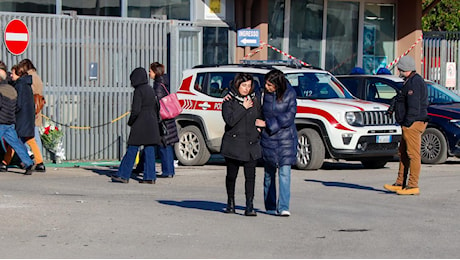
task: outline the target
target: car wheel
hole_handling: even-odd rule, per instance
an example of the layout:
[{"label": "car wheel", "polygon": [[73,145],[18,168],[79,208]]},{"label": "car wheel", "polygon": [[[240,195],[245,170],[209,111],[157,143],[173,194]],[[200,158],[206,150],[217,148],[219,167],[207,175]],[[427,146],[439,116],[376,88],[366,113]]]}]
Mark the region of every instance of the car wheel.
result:
[{"label": "car wheel", "polygon": [[179,142],[175,144],[175,148],[174,146],[176,156],[180,163],[187,166],[200,165],[204,165],[208,161],[210,157],[210,153],[206,146],[204,138],[199,129],[195,126],[187,126],[179,130]]},{"label": "car wheel", "polygon": [[320,168],[323,164],[325,156],[325,148],[321,138],[319,134],[313,129],[303,129],[298,132],[298,142],[297,161],[296,165],[298,169],[307,170],[316,170]]},{"label": "car wheel", "polygon": [[427,128],[422,136],[421,145],[421,157],[422,163],[429,164],[437,164],[444,163],[447,159],[447,144],[446,140],[443,135],[438,129],[432,128]]},{"label": "car wheel", "polygon": [[388,161],[392,159],[392,157],[388,158],[375,158],[365,159],[361,160],[361,164],[362,164],[364,168],[369,169],[376,169],[383,168],[386,164]]}]

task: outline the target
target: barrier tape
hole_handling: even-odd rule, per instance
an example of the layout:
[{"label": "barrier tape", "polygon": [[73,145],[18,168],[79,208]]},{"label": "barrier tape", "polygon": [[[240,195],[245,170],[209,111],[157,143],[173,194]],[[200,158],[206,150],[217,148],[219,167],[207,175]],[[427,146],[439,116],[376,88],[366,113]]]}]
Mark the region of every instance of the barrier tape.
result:
[{"label": "barrier tape", "polygon": [[260,44],[260,46],[249,53],[245,56],[244,57],[243,59],[246,59],[252,56],[261,50],[266,46],[279,53],[289,58],[290,59],[298,60],[302,65],[307,66],[311,66],[311,65],[289,54],[267,43],[261,41]]},{"label": "barrier tape", "polygon": [[423,33],[416,41],[414,44],[412,44],[410,48],[401,55],[398,57],[396,59],[386,66],[387,69],[391,69],[402,57],[407,55],[422,39],[423,41]]},{"label": "barrier tape", "polygon": [[127,116],[131,112],[127,112],[122,115],[116,118],[109,122],[94,126],[73,126],[61,123],[58,122],[53,120],[49,117],[41,113],[40,114],[41,116],[50,121],[58,125],[70,128],[72,129],[87,130],[94,128],[101,127],[109,124],[114,123],[122,118]]}]

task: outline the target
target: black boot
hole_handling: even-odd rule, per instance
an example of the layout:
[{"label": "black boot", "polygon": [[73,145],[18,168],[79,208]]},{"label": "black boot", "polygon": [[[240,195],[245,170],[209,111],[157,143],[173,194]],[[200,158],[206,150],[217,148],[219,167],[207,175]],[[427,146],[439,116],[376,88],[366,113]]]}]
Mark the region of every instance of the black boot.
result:
[{"label": "black boot", "polygon": [[257,214],[255,210],[254,211],[253,203],[253,199],[251,198],[252,199],[247,199],[246,201],[246,205],[245,216],[257,216]]},{"label": "black boot", "polygon": [[235,213],[235,202],[234,197],[228,197],[228,200],[226,209],[223,211],[226,213]]}]

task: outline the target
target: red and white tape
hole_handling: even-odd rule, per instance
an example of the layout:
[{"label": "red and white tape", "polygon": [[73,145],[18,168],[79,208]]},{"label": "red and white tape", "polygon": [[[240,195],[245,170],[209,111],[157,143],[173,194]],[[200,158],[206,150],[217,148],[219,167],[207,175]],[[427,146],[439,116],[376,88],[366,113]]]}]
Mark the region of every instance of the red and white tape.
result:
[{"label": "red and white tape", "polygon": [[252,56],[261,50],[266,46],[267,46],[273,50],[289,58],[290,59],[294,59],[299,61],[302,65],[306,66],[310,66],[311,65],[307,63],[285,52],[276,48],[269,44],[264,42],[260,42],[260,46],[249,53],[243,58],[246,59]]},{"label": "red and white tape", "polygon": [[386,68],[391,69],[402,57],[407,55],[419,42],[423,40],[423,33],[417,40],[414,44],[412,44],[410,48],[408,50],[398,57],[396,59],[386,66]]}]

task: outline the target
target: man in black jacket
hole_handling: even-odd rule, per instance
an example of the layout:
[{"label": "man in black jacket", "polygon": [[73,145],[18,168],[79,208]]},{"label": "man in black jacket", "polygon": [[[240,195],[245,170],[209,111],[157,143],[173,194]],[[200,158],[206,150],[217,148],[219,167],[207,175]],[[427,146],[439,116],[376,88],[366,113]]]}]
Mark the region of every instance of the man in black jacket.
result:
[{"label": "man in black jacket", "polygon": [[[0,137],[6,141],[17,153],[23,164],[26,170],[25,175],[32,175],[32,167],[34,163],[29,156],[26,148],[22,142],[19,139],[15,130],[15,123],[16,119],[15,117],[17,97],[17,93],[14,87],[7,83],[7,72],[2,68],[0,68]],[[0,171],[7,171],[7,166],[1,162],[0,165]]]},{"label": "man in black jacket", "polygon": [[421,145],[421,137],[426,128],[428,119],[427,113],[428,101],[428,91],[424,80],[420,75],[415,72],[415,61],[409,56],[405,56],[400,59],[397,65],[399,71],[400,77],[404,78],[404,84],[396,99],[395,108],[395,113],[396,121],[402,126],[402,138],[399,149],[399,158],[400,156],[398,176],[396,181],[393,185],[387,184],[383,185],[385,189],[395,192],[399,195],[419,195],[418,181],[421,168],[421,157],[420,153]]}]

